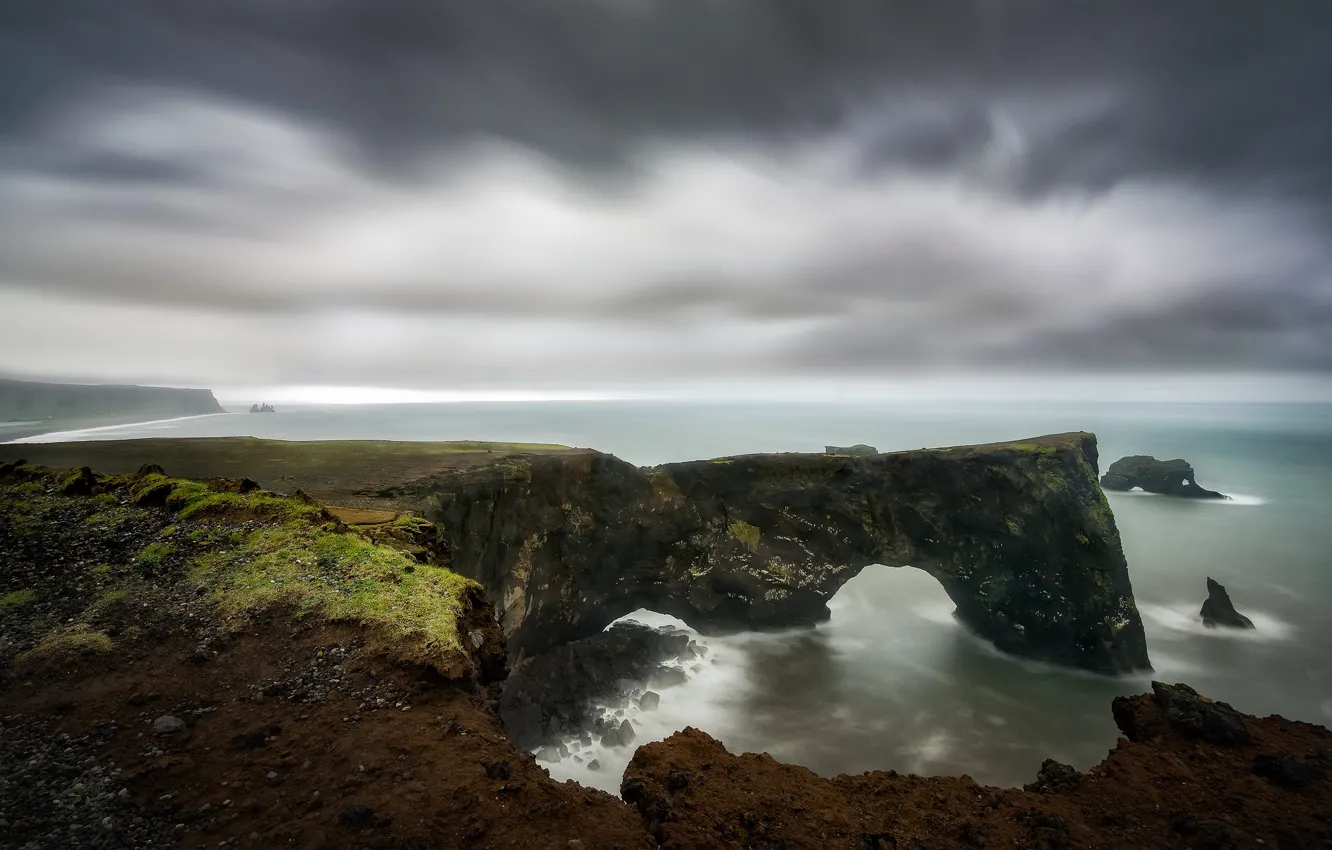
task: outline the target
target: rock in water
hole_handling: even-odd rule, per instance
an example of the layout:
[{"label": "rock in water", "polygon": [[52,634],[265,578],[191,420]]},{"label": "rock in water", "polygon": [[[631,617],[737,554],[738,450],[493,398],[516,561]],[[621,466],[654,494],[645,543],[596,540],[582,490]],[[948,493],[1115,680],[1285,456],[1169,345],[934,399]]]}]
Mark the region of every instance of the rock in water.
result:
[{"label": "rock in water", "polygon": [[1224,586],[1209,577],[1207,581],[1208,597],[1203,604],[1200,612],[1205,626],[1213,627],[1219,626],[1232,628],[1251,629],[1256,628],[1250,619],[1237,612]]},{"label": "rock in water", "polygon": [[1218,492],[1205,489],[1196,483],[1196,475],[1191,465],[1183,459],[1160,461],[1150,456],[1129,456],[1121,459],[1112,464],[1100,481],[1102,488],[1107,490],[1126,491],[1139,487],[1147,492],[1191,498],[1224,499],[1229,498]]}]

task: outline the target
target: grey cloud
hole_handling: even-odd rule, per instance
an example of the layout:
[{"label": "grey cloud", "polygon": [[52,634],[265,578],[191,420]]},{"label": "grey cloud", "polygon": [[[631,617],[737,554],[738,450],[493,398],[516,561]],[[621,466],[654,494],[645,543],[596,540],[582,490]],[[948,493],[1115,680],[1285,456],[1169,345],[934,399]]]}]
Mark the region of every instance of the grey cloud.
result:
[{"label": "grey cloud", "polygon": [[[481,348],[491,376],[659,378],[720,370],[762,373],[979,367],[1332,369],[1327,332],[1332,270],[1332,114],[1321,106],[1332,71],[1332,6],[1319,0],[1250,4],[981,0],[935,4],[800,0],[538,0],[286,3],[12,2],[0,11],[0,78],[20,83],[0,89],[0,294],[31,310],[116,312],[133,321],[263,328],[286,343],[227,360],[224,339],[201,336],[199,361],[179,364],[180,375],[264,373],[273,381],[331,382],[392,372],[419,345],[447,334]],[[333,313],[375,316],[341,358],[309,357]],[[0,350],[0,368],[102,356],[92,334],[86,350],[41,361],[16,343]],[[146,349],[122,352],[126,372],[157,366]],[[438,382],[439,372],[423,366],[410,380]]]}]

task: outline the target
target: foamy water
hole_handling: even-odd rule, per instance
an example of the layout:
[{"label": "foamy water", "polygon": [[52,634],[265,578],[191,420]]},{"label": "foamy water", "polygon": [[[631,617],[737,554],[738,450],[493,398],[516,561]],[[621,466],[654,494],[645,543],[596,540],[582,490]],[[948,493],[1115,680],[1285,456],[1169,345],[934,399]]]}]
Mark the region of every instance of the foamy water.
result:
[{"label": "foamy water", "polygon": [[[34,444],[58,442],[73,442],[95,440],[130,439],[158,436],[174,436],[180,423],[236,416],[241,414],[217,413],[202,415],[179,417],[128,424],[110,425],[33,435],[8,441],[9,444]],[[210,423],[200,422],[200,426],[207,428]]]},{"label": "foamy water", "polygon": [[1138,607],[1146,626],[1154,637],[1162,640],[1197,639],[1243,641],[1262,643],[1273,643],[1293,640],[1299,631],[1295,625],[1265,612],[1244,608],[1239,611],[1254,623],[1254,629],[1242,629],[1205,626],[1200,615],[1200,605],[1190,602],[1177,602],[1171,604],[1139,603]]}]

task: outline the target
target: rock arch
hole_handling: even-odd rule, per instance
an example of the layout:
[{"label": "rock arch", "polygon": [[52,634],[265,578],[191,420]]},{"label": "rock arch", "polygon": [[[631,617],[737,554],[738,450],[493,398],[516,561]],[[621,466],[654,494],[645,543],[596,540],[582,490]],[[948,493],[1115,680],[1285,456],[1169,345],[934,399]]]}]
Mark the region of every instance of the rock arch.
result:
[{"label": "rock arch", "polygon": [[961,622],[1005,651],[1029,658],[1109,673],[1151,668],[1115,521],[1097,480],[1095,436],[1079,432],[1002,444],[869,455],[761,454],[640,468],[596,452],[508,457],[490,466],[445,472],[430,481],[427,517],[437,523],[454,570],[482,582],[498,611],[514,659],[597,632],[625,613],[643,607],[678,616],[702,632],[814,624],[829,617],[827,601],[866,565],[915,566],[936,577],[955,604]]}]

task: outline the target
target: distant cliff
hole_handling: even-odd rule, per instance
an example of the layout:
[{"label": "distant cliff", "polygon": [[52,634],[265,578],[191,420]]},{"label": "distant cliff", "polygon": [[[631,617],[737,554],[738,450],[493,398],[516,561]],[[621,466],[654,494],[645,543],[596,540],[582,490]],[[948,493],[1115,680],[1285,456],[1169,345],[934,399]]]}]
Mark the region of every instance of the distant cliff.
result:
[{"label": "distant cliff", "polygon": [[225,412],[210,390],[119,385],[82,385],[0,380],[0,421],[84,419],[105,416],[139,415],[164,417],[198,415]]}]

